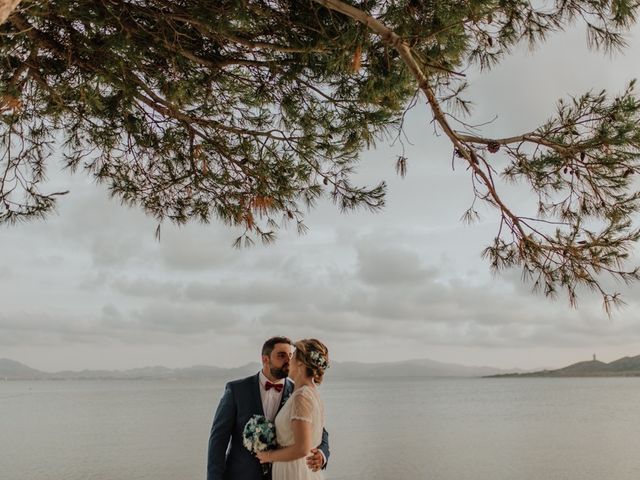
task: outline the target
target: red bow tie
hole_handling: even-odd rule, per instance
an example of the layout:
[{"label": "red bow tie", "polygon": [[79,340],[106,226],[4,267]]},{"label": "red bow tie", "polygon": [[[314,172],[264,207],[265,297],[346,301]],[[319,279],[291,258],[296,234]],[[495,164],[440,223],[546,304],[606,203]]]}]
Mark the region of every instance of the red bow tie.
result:
[{"label": "red bow tie", "polygon": [[278,384],[267,381],[265,385],[265,390],[268,391],[272,388],[274,388],[277,392],[281,392],[283,390],[284,384],[282,383],[278,383]]}]

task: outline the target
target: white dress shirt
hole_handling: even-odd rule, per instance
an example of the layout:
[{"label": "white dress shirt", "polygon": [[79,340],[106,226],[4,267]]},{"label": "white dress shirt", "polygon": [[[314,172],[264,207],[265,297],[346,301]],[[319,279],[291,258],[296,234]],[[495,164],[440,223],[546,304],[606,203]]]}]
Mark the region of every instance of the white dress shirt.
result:
[{"label": "white dress shirt", "polygon": [[283,395],[285,379],[281,379],[275,382],[271,382],[271,383],[283,385],[283,389],[279,392],[274,388],[266,390],[266,382],[269,381],[261,370],[259,374],[260,392],[264,414],[267,419],[273,421],[276,415]]}]

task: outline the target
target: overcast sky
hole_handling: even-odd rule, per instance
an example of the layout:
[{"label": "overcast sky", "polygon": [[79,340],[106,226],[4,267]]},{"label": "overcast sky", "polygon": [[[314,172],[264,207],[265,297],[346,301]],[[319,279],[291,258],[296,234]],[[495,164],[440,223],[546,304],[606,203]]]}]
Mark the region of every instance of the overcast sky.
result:
[{"label": "overcast sky", "polygon": [[[343,215],[328,201],[307,216],[308,234],[301,237],[294,231],[282,231],[275,246],[236,250],[231,246],[237,233],[218,224],[182,227],[163,226],[161,243],[154,240],[155,222],[141,213],[121,206],[82,174],[70,175],[54,166],[48,171],[52,186],[67,188],[72,192],[60,201],[58,213],[44,221],[2,228],[0,235],[0,355],[45,371],[91,368],[120,369],[152,365],[182,367],[197,364],[235,366],[259,360],[259,348],[266,337],[282,333],[293,338],[316,337],[328,344],[333,359],[369,362],[424,358],[453,363],[529,368],[558,367],[596,355],[604,362],[640,353],[640,286],[622,290],[628,305],[609,319],[603,312],[600,297],[583,293],[578,310],[569,309],[565,298],[552,301],[532,292],[521,281],[519,271],[509,271],[494,277],[480,255],[498,230],[496,212],[481,208],[482,220],[471,227],[459,221],[472,199],[469,173],[462,168],[451,170],[451,148],[446,140],[433,136],[428,110],[422,101],[411,113],[406,127],[412,144],[407,144],[408,176],[402,180],[395,175],[394,161],[400,147],[382,144],[362,155],[359,180],[371,183],[384,179],[390,183],[386,209],[376,214],[361,212]],[[610,57],[587,50],[583,29],[556,37],[533,53],[523,48],[488,74],[469,73],[476,124],[498,117],[484,132],[505,137],[533,129],[551,115],[557,98],[603,88],[620,92],[632,78],[640,77],[640,29],[636,28],[627,51]],[[518,208],[529,208],[527,188],[508,190],[506,194]]]}]

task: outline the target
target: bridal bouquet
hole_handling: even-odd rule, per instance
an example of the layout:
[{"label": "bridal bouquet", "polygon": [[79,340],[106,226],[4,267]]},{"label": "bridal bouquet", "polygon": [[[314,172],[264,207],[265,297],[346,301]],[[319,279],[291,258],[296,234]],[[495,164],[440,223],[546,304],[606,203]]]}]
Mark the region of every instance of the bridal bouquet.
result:
[{"label": "bridal bouquet", "polygon": [[[274,423],[261,415],[253,415],[251,419],[245,424],[243,431],[243,445],[252,453],[256,453],[275,448],[276,446],[276,436]],[[268,469],[268,465],[262,464],[263,472],[266,476]]]}]

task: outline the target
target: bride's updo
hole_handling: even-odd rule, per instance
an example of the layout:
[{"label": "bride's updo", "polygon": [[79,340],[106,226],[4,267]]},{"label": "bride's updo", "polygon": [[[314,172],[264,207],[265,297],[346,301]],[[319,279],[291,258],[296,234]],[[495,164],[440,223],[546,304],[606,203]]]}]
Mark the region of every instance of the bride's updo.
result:
[{"label": "bride's updo", "polygon": [[313,381],[317,384],[321,384],[326,370],[329,366],[329,360],[328,349],[323,343],[316,339],[303,339],[294,344],[296,349],[294,355],[295,359],[303,363],[306,369],[306,375],[313,378]]}]

